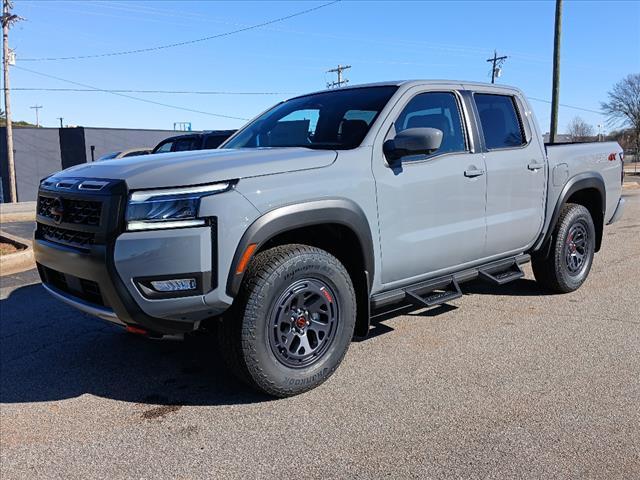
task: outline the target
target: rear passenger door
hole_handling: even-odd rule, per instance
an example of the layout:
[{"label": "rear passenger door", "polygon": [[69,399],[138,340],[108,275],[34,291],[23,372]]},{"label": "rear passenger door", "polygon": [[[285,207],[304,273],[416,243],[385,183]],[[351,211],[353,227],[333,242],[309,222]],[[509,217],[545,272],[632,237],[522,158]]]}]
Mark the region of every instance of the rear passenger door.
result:
[{"label": "rear passenger door", "polygon": [[486,256],[492,256],[526,250],[535,241],[541,230],[544,218],[547,172],[544,155],[538,142],[532,140],[534,131],[524,106],[516,95],[490,93],[496,90],[476,90],[473,95],[480,123],[481,136],[484,140],[487,175],[487,204],[486,211],[487,231]]}]

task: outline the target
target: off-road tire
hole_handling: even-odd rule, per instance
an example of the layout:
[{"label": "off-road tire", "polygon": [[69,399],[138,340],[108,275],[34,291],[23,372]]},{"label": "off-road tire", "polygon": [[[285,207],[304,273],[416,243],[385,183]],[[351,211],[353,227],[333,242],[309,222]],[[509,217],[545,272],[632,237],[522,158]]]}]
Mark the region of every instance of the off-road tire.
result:
[{"label": "off-road tire", "polygon": [[[340,364],[348,349],[354,331],[356,316],[356,298],[352,282],[347,271],[337,258],[321,249],[304,245],[290,244],[275,247],[258,253],[248,267],[239,293],[232,308],[223,317],[218,336],[221,354],[234,374],[250,386],[270,395],[278,397],[293,396],[315,388],[329,378]],[[281,363],[269,342],[269,323],[274,313],[275,305],[286,291],[299,280],[308,278],[320,280],[331,287],[339,314],[332,340],[322,355],[312,365],[293,368]]]},{"label": "off-road tire", "polygon": [[[552,243],[547,257],[533,256],[532,265],[535,278],[538,283],[551,291],[559,293],[567,293],[577,290],[585,281],[589,273],[593,261],[595,250],[595,227],[589,211],[584,206],[570,203],[563,207],[552,236]],[[586,235],[584,261],[576,271],[571,272],[566,259],[570,242],[569,235],[573,227],[585,230]]]}]

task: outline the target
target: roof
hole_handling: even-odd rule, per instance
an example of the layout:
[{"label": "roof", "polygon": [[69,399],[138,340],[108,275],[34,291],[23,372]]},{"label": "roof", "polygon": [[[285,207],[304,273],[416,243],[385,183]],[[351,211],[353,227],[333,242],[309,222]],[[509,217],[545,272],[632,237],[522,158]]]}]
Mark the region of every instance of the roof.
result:
[{"label": "roof", "polygon": [[[500,84],[494,84],[483,82],[460,80],[434,79],[411,79],[405,80],[385,81],[372,83],[349,85],[335,90],[343,90],[372,87],[391,86],[403,87],[406,89],[416,86],[433,85],[449,85],[459,87],[463,85],[466,87],[489,87],[499,89],[520,91],[517,87]],[[293,98],[331,91],[326,89],[299,95]]]}]

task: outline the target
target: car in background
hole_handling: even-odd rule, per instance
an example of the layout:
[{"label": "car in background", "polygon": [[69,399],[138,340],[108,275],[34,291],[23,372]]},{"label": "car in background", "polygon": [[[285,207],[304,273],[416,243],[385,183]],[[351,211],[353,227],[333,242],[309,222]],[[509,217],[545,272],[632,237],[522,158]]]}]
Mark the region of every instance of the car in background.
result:
[{"label": "car in background", "polygon": [[151,153],[160,153],[195,150],[215,149],[237,131],[235,130],[216,130],[214,131],[208,131],[197,133],[191,133],[168,138],[162,141],[153,149]]},{"label": "car in background", "polygon": [[112,152],[101,156],[95,161],[102,161],[107,160],[118,159],[122,158],[142,155],[146,155],[151,153],[151,149],[147,148],[132,148],[127,150]]}]

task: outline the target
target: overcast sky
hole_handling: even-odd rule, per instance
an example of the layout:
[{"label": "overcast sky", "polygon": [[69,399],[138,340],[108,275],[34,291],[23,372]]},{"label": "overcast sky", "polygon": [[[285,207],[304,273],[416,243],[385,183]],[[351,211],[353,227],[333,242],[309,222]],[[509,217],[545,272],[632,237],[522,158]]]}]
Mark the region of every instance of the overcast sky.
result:
[{"label": "overcast sky", "polygon": [[[374,2],[344,1],[265,26],[196,43],[133,54],[69,60],[37,60],[42,58],[96,55],[162,46],[220,34],[256,25],[320,6],[327,2],[77,1],[15,1],[15,12],[26,19],[12,28],[10,44],[16,50],[17,62],[11,73],[14,119],[35,122],[35,111],[28,107],[41,104],[40,117],[43,126],[57,126],[62,116],[66,125],[171,129],[177,121],[191,121],[194,129],[236,128],[268,106],[295,94],[321,89],[335,77],[324,72],[340,63],[353,65],[346,75],[351,84],[400,79],[439,78],[490,81],[488,59],[496,48],[499,54],[509,55],[498,82],[518,86],[530,97],[543,131],[549,131],[549,105],[551,86],[554,5],[553,1],[525,2]],[[595,111],[613,84],[630,73],[640,72],[640,1],[619,2],[564,1],[560,103]],[[126,95],[196,111],[186,111],[102,92],[33,91],[19,88],[73,89],[90,87],[103,89],[193,91],[259,93],[248,95],[220,95],[152,93],[130,93]],[[560,132],[576,114],[595,126],[605,121],[598,113],[560,107]]]}]

